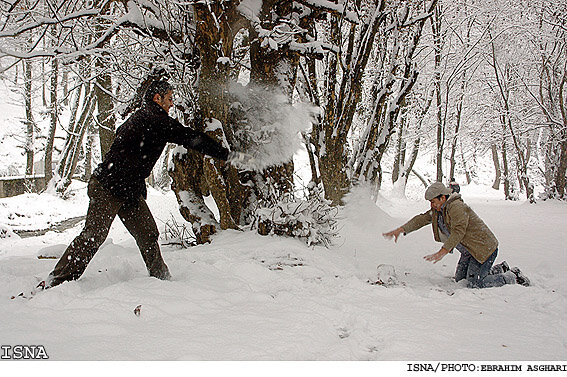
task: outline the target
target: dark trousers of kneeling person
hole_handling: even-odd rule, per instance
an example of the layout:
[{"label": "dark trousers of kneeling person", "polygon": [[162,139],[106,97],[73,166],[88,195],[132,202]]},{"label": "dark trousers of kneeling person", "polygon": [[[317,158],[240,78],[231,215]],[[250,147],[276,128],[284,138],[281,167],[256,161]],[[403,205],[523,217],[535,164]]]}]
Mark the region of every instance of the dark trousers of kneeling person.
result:
[{"label": "dark trousers of kneeling person", "polygon": [[46,288],[53,287],[64,282],[78,279],[83,273],[91,260],[107,237],[113,221],[117,215],[134,238],[139,248],[148,271],[151,276],[161,279],[170,279],[169,269],[163,260],[158,244],[159,232],[154,219],[145,200],[140,196],[137,201],[127,202],[114,196],[105,188],[99,182],[95,177],[91,177],[88,186],[88,194],[90,201],[84,228],[80,234],[71,243],[51,273],[46,283]]},{"label": "dark trousers of kneeling person", "polygon": [[477,261],[465,248],[460,249],[461,255],[457,265],[455,276],[456,282],[466,279],[468,288],[480,288],[499,287],[508,284],[516,284],[516,277],[513,272],[508,271],[501,266],[507,262],[497,265],[493,265],[498,253],[498,248],[492,253],[484,263]]}]

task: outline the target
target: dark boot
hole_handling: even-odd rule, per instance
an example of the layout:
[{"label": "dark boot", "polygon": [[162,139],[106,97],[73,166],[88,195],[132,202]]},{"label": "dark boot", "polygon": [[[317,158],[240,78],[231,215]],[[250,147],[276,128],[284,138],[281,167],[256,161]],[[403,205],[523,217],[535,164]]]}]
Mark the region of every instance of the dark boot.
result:
[{"label": "dark boot", "polygon": [[531,285],[531,283],[529,279],[522,273],[518,267],[515,267],[510,270],[516,275],[516,283],[527,287]]},{"label": "dark boot", "polygon": [[490,274],[493,275],[502,274],[510,270],[510,268],[506,261],[503,261],[502,263],[495,265],[491,268]]}]

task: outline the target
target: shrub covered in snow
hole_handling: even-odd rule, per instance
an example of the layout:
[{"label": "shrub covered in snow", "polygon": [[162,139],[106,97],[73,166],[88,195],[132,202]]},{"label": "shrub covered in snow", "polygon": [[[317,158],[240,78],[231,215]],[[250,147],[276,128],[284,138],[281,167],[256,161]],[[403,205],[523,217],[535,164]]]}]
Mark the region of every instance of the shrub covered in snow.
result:
[{"label": "shrub covered in snow", "polygon": [[4,224],[0,223],[0,239],[9,238],[19,238],[19,236],[13,232],[11,228]]},{"label": "shrub covered in snow", "polygon": [[266,235],[270,234],[283,235],[299,238],[303,240],[309,245],[323,245],[327,247],[331,245],[333,240],[337,235],[337,208],[331,206],[331,202],[325,199],[321,191],[316,188],[314,184],[310,184],[309,188],[309,194],[306,199],[302,200],[298,199],[283,199],[275,203],[257,208],[255,225],[259,234]]}]

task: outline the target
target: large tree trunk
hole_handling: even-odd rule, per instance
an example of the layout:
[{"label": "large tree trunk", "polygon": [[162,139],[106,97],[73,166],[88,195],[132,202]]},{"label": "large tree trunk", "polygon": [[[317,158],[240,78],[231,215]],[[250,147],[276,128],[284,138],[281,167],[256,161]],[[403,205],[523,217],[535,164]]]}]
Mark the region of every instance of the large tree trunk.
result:
[{"label": "large tree trunk", "polygon": [[[330,54],[328,58],[325,87],[326,104],[323,114],[323,119],[319,141],[319,158],[321,179],[324,186],[326,198],[332,201],[333,205],[343,204],[343,198],[350,188],[350,179],[352,175],[348,173],[347,138],[352,125],[357,106],[362,98],[362,86],[364,73],[371,56],[375,41],[375,37],[383,21],[385,2],[377,1],[368,8],[363,21],[358,29],[355,25],[351,25],[348,37],[348,44],[343,55]],[[331,18],[330,33],[330,40],[333,45],[339,46],[343,44],[339,17],[334,14]],[[368,128],[372,128],[376,124],[371,120]],[[340,72],[339,67],[344,68]],[[341,79],[339,84],[337,77]],[[359,1],[354,3],[360,5]]]},{"label": "large tree trunk", "polygon": [[[285,49],[274,50],[269,48],[261,47],[260,42],[260,38],[255,27],[250,25],[249,30],[250,39],[254,42],[251,43],[250,50],[251,71],[250,72],[250,84],[256,86],[263,88],[269,92],[274,88],[283,92],[291,103],[296,80],[300,57],[298,53]],[[272,187],[276,189],[276,196],[281,197],[288,195],[293,195],[293,177],[294,169],[293,158],[290,161],[284,164],[266,169],[261,178],[263,182],[269,182]],[[284,2],[278,6],[278,14],[281,18],[286,16],[292,11],[292,2]],[[261,17],[269,19],[270,12],[272,11],[273,5],[269,2],[264,2]],[[256,193],[260,199],[266,194],[256,189]]]},{"label": "large tree trunk", "polygon": [[[319,146],[319,165],[320,175],[325,191],[325,197],[330,200],[335,205],[343,204],[343,198],[350,188],[350,182],[347,175],[346,167],[347,159],[345,147],[346,136],[342,126],[338,124],[338,114],[341,110],[337,104],[337,96],[336,89],[338,74],[339,61],[336,54],[330,53],[327,59],[326,92],[327,96],[327,104],[324,110],[323,121],[321,125],[322,135],[322,140],[313,138],[318,143],[322,142],[324,146],[324,151]],[[338,16],[331,15],[330,35],[331,43],[339,46],[342,42]]]},{"label": "large tree trunk", "polygon": [[[103,159],[109,150],[115,138],[115,126],[116,120],[113,102],[113,96],[112,77],[105,62],[99,57],[95,57],[95,68],[97,72],[95,83],[94,91],[96,98],[96,104],[98,112],[97,119],[99,134],[99,141],[101,152],[101,158]],[[102,6],[100,21],[95,26],[95,39],[104,34],[106,25],[105,15],[109,14],[112,2],[106,2],[103,0],[95,0],[95,6]]]},{"label": "large tree trunk", "polygon": [[[215,233],[219,226],[234,227],[240,219],[236,216],[241,212],[240,201],[231,201],[241,185],[238,179],[238,174],[234,168],[209,159],[204,161],[202,154],[192,151],[183,154],[174,153],[172,157],[172,168],[169,172],[172,179],[172,188],[177,197],[181,213],[186,220],[191,223],[198,243],[210,242],[210,236]],[[218,58],[231,56],[234,35],[240,28],[241,17],[234,4],[222,4],[216,3],[198,3],[194,5],[196,24],[196,44],[199,50],[201,62],[197,91],[200,114],[196,114],[193,123],[194,128],[200,131],[205,131],[205,123],[220,123],[226,139],[230,142],[234,139],[228,122],[230,102],[229,95],[229,65]],[[202,188],[214,186],[213,195],[221,212],[220,225],[214,218],[211,212],[204,203]],[[226,208],[226,201],[231,208],[230,212]]]}]

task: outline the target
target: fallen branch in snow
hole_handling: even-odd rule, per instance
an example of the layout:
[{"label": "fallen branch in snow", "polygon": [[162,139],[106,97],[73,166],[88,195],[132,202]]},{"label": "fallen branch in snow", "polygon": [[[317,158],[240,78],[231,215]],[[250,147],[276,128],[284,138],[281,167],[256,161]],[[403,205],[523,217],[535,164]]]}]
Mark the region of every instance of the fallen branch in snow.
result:
[{"label": "fallen branch in snow", "polygon": [[186,224],[179,224],[176,220],[172,215],[170,220],[165,222],[164,233],[164,239],[167,241],[162,244],[167,245],[176,245],[181,248],[185,248],[190,247],[196,245],[196,238],[191,230],[187,226]]}]

